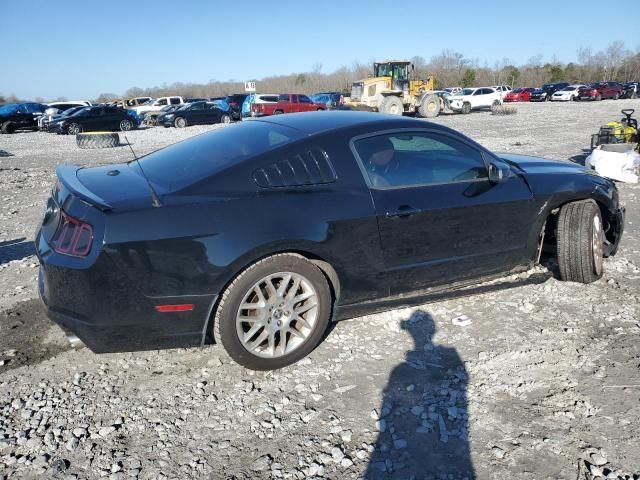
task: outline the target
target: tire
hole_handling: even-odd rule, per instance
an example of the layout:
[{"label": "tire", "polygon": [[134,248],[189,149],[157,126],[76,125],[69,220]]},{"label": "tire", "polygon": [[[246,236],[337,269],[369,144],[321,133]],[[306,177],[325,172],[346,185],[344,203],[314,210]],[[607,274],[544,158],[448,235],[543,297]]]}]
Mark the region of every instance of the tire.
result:
[{"label": "tire", "polygon": [[595,101],[600,101],[602,100],[602,96],[599,94],[595,97]]},{"label": "tire", "polygon": [[76,142],[78,147],[84,149],[90,149],[111,148],[119,146],[120,144],[119,134],[115,132],[93,132],[89,133],[80,133],[76,134]]},{"label": "tire", "polygon": [[230,124],[231,122],[231,117],[227,114],[222,114],[220,118],[220,123],[226,124]]},{"label": "tire", "polygon": [[618,100],[620,96],[619,93],[616,92],[614,95],[613,100]]},{"label": "tire", "polygon": [[546,95],[545,97],[545,101],[551,101],[551,95]]},{"label": "tire", "polygon": [[464,102],[466,103],[463,103],[461,111],[463,114],[467,114],[471,113],[471,104],[468,102]]},{"label": "tire", "polygon": [[77,123],[71,123],[67,128],[67,134],[73,135],[77,135],[78,133],[82,133],[83,130],[81,125]]},{"label": "tire", "polygon": [[274,110],[274,115],[279,115],[285,113],[281,110],[276,110],[275,112]]},{"label": "tire", "polygon": [[121,131],[129,131],[133,129],[133,122],[127,119],[124,119],[120,122],[119,127]]},{"label": "tire", "polygon": [[557,237],[557,254],[561,280],[585,283],[591,283],[601,278],[603,271],[604,235],[603,231],[601,213],[597,204],[592,199],[565,204],[560,210],[558,218]]},{"label": "tire", "polygon": [[[332,311],[332,303],[329,285],[322,271],[304,258],[295,254],[278,254],[258,261],[239,274],[225,290],[217,307],[214,320],[214,336],[222,345],[229,356],[240,365],[253,370],[269,370],[282,368],[292,364],[306,356],[318,345],[326,330]],[[291,311],[302,310],[304,323],[292,318]],[[280,332],[286,327],[284,351],[276,351],[282,346]],[[285,282],[287,286],[280,298],[275,294]],[[245,319],[257,318],[262,315],[262,321],[241,321]],[[242,305],[253,305],[257,307],[240,309]],[[244,343],[240,335],[249,335]],[[269,336],[274,339],[270,350]],[[297,290],[291,294],[297,281]],[[288,332],[297,331],[297,336]],[[272,289],[267,289],[268,281]],[[303,296],[302,300],[294,300]],[[260,302],[265,306],[259,307]]]},{"label": "tire", "polygon": [[575,101],[576,99],[576,97],[572,95],[572,97],[571,95],[569,101]]},{"label": "tire", "polygon": [[2,133],[5,134],[10,134],[14,133],[16,129],[14,123],[10,121],[7,121],[2,124],[1,129]]},{"label": "tire", "polygon": [[184,128],[187,126],[187,122],[185,118],[183,117],[177,117],[174,121],[174,126],[177,128]]},{"label": "tire", "polygon": [[388,96],[383,100],[381,106],[380,104],[379,111],[382,113],[394,115],[402,115],[404,111],[404,107],[402,101],[399,97],[393,96]]},{"label": "tire", "polygon": [[420,117],[425,118],[432,118],[438,116],[440,112],[440,103],[439,98],[435,95],[426,95],[423,99],[418,109],[418,113]]}]

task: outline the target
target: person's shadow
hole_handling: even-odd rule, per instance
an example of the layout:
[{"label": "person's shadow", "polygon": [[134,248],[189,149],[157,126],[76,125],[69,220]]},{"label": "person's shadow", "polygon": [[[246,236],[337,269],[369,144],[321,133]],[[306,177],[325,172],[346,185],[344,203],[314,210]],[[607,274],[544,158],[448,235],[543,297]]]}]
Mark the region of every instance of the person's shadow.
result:
[{"label": "person's shadow", "polygon": [[414,348],[407,352],[405,361],[394,369],[384,390],[377,425],[380,432],[365,475],[365,479],[474,479],[475,475],[470,453],[468,429],[467,388],[468,377],[465,367],[455,349],[436,345],[431,342],[436,331],[434,321],[429,313],[417,309],[408,320],[402,321],[402,328],[413,336]]}]

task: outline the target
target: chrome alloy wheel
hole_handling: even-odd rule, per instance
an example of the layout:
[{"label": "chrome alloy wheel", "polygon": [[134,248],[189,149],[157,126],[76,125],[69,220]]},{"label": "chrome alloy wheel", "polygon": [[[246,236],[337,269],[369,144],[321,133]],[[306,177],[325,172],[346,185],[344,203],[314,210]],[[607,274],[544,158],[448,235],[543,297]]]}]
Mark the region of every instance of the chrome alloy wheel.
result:
[{"label": "chrome alloy wheel", "polygon": [[290,353],[298,348],[305,342],[316,326],[318,319],[318,295],[310,281],[300,274],[292,272],[279,272],[267,276],[255,283],[244,296],[236,314],[236,331],[239,339],[244,348],[254,355],[265,358],[278,358]]}]

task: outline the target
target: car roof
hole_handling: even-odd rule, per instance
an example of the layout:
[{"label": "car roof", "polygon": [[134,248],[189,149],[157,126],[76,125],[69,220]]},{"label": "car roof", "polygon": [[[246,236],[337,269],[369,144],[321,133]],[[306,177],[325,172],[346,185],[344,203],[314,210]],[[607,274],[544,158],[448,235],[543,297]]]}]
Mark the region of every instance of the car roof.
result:
[{"label": "car roof", "polygon": [[307,112],[265,117],[250,121],[266,122],[294,128],[307,134],[312,135],[331,130],[339,130],[357,126],[368,125],[376,129],[409,128],[433,128],[441,130],[448,130],[444,127],[430,122],[399,116],[371,112],[355,111],[325,111],[321,112]]}]

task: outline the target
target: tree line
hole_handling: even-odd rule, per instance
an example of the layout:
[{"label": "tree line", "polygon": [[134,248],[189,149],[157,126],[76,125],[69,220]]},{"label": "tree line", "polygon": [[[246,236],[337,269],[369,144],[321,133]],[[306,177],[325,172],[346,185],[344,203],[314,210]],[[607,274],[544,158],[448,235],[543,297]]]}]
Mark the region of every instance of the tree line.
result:
[{"label": "tree line", "polygon": [[[410,59],[414,66],[414,76],[425,79],[428,74],[434,76],[436,88],[459,86],[464,87],[507,84],[516,87],[520,86],[533,87],[552,82],[588,83],[596,81],[640,81],[640,47],[634,52],[627,49],[623,41],[614,41],[603,50],[595,51],[587,47],[580,47],[577,51],[577,62],[563,63],[554,58],[544,63],[542,55],[538,55],[519,65],[507,58],[497,61],[492,65],[468,58],[461,53],[446,49],[427,60],[420,55]],[[344,66],[331,73],[322,72],[322,64],[316,63],[309,72],[296,73],[266,77],[261,79],[245,79],[249,81],[256,81],[258,92],[268,93],[293,92],[308,94],[321,91],[338,91],[349,93],[353,82],[371,75],[373,60],[368,63],[355,62],[349,66]],[[230,80],[226,81],[212,80],[205,84],[179,82],[144,88],[133,87],[122,93],[102,93],[93,101],[104,102],[122,98],[145,96],[157,97],[172,95],[179,95],[187,97],[210,98],[244,91],[244,81]],[[15,94],[5,98],[0,95],[0,103],[19,101]],[[65,97],[57,97],[57,101],[65,101]],[[34,101],[46,101],[39,97]]]}]

